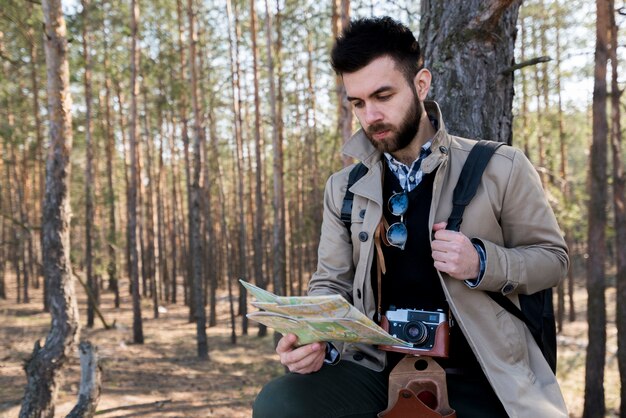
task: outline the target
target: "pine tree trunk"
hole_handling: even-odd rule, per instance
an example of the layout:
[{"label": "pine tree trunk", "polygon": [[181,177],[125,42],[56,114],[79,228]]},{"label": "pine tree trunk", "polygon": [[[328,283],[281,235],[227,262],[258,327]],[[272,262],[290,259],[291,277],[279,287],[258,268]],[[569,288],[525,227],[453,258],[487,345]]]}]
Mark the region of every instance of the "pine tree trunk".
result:
[{"label": "pine tree trunk", "polygon": [[139,257],[137,245],[137,211],[138,207],[137,196],[139,177],[138,171],[137,150],[139,138],[137,102],[139,93],[139,88],[137,79],[139,67],[138,30],[139,10],[138,0],[131,0],[131,61],[130,65],[131,71],[131,126],[129,142],[130,146],[130,169],[128,199],[128,244],[130,252],[130,276],[133,306],[133,341],[142,345],[144,341],[139,282]]},{"label": "pine tree trunk", "polygon": [[423,0],[421,4],[420,43],[427,68],[434,74],[429,97],[439,102],[448,129],[451,133],[470,138],[482,138],[511,144],[512,139],[513,72],[509,69],[514,61],[514,44],[520,0],[469,0],[455,3],[455,7],[450,7],[449,3],[441,0]]},{"label": "pine tree trunk", "polygon": [[78,402],[65,418],[91,418],[95,415],[101,392],[101,371],[97,349],[97,347],[88,342],[81,342],[79,346],[81,369],[81,377]]},{"label": "pine tree trunk", "polygon": [[278,295],[284,295],[286,290],[286,276],[285,265],[286,261],[285,234],[284,186],[282,128],[282,118],[279,107],[278,89],[275,84],[276,74],[274,68],[272,33],[271,13],[269,9],[268,0],[265,0],[266,22],[266,42],[270,100],[273,131],[273,144],[274,159],[273,164],[274,188],[273,205],[274,215],[273,238],[273,278],[274,292]]},{"label": "pine tree trunk", "polygon": [[20,417],[52,417],[54,413],[54,404],[58,388],[60,372],[78,336],[79,330],[78,313],[70,263],[70,210],[69,197],[70,167],[69,158],[72,146],[71,101],[69,86],[68,46],[66,35],[66,28],[60,0],[43,0],[42,4],[45,23],[45,45],[48,80],[49,137],[50,141],[46,173],[46,187],[42,222],[43,266],[44,278],[48,284],[50,297],[51,327],[43,348],[37,340],[31,357],[25,364],[27,382],[20,412]]},{"label": "pine tree trunk", "polygon": [[[264,144],[261,132],[261,109],[259,89],[258,70],[257,24],[257,17],[254,0],[250,0],[250,32],[252,40],[253,68],[255,118],[254,123],[255,151],[255,161],[256,165],[255,178],[256,182],[255,187],[255,218],[254,241],[254,270],[256,285],[264,289],[267,287],[267,280],[263,268],[263,255],[264,249],[263,234],[265,215],[263,197],[263,176],[264,178],[263,161]],[[267,333],[267,327],[259,322],[258,331],[258,336],[265,336]]]},{"label": "pine tree trunk", "polygon": [[105,80],[104,84],[105,88],[106,154],[107,190],[108,215],[109,219],[108,226],[107,242],[108,256],[107,271],[109,278],[109,283],[108,287],[114,294],[114,304],[115,308],[120,308],[120,301],[117,260],[116,250],[117,246],[116,199],[114,184],[114,169],[115,141],[113,123],[111,111],[111,81],[109,73],[108,46],[105,39],[103,64],[104,66]]},{"label": "pine tree trunk", "polygon": [[154,160],[154,143],[147,105],[149,101],[145,87],[143,90],[144,122],[146,137],[145,143],[146,147],[146,157],[145,155],[146,167],[145,172],[147,177],[145,195],[145,221],[147,249],[146,254],[146,273],[153,305],[153,316],[155,319],[159,317],[158,304],[159,306],[159,298],[158,287],[159,279],[156,267],[158,250],[155,216],[155,192],[154,188],[155,180],[155,176],[153,168]]},{"label": "pine tree trunk", "polygon": [[[546,143],[544,129],[544,116],[547,111],[547,107],[542,102],[542,89],[543,85],[541,79],[540,69],[538,65],[533,66],[533,78],[536,94],[535,93],[536,107],[536,118],[534,126],[537,133],[538,162],[538,171],[542,185],[545,189],[546,185],[547,174],[546,163],[547,156],[546,149]],[[541,31],[541,28],[538,28],[539,23],[535,22],[532,27],[531,35],[532,37],[532,45],[536,55],[540,54],[539,40]]]},{"label": "pine tree trunk", "polygon": [[592,107],[593,117],[592,142],[590,151],[588,229],[588,240],[589,256],[587,260],[587,288],[588,296],[587,307],[588,329],[588,342],[586,364],[584,408],[583,418],[605,417],[604,376],[606,341],[605,267],[606,248],[605,232],[606,226],[607,184],[607,146],[608,126],[606,112],[607,90],[606,77],[608,56],[609,14],[609,0],[596,0],[597,13],[593,103]]},{"label": "pine tree trunk", "polygon": [[[35,125],[35,135],[36,139],[35,148],[35,169],[33,173],[33,192],[37,193],[33,210],[31,214],[31,219],[41,219],[41,215],[45,176],[45,166],[43,154],[43,146],[44,136],[42,132],[42,125],[40,111],[40,98],[38,70],[38,62],[39,58],[37,44],[34,38],[35,35],[33,26],[29,26],[28,31],[28,35],[31,40],[29,51],[30,59],[30,70],[31,86],[33,93],[33,114]],[[35,263],[33,278],[35,288],[39,288],[39,278],[41,275],[41,250],[40,246],[41,240],[40,238],[36,254],[32,249],[32,233],[29,245],[31,245],[31,254]],[[33,5],[28,5],[29,12],[33,13]]]},{"label": "pine tree trunk", "polygon": [[619,86],[618,77],[618,26],[615,21],[614,0],[609,0],[610,42],[609,56],[611,61],[611,135],[613,171],[613,204],[614,212],[616,260],[617,267],[616,278],[616,320],[618,344],[617,360],[620,373],[620,412],[619,416],[626,417],[626,272],[626,177],[624,171],[622,147],[621,115],[620,102],[622,91]]},{"label": "pine tree trunk", "polygon": [[[239,29],[237,11],[233,12],[231,0],[226,0],[229,32],[229,45],[232,79],[231,85],[233,94],[232,105],[233,109],[235,132],[235,143],[236,147],[235,164],[237,184],[237,212],[239,232],[238,233],[238,278],[247,279],[246,258],[247,254],[246,235],[245,208],[245,202],[243,178],[244,176],[244,162],[241,106],[240,66],[239,61],[237,35]],[[242,334],[247,336],[247,312],[246,293],[245,288],[238,286],[240,290],[239,305],[239,310],[238,314],[242,316]]]},{"label": "pine tree trunk", "polygon": [[[89,0],[82,0],[83,29],[82,36],[83,55],[85,64],[84,77],[85,105],[85,140],[86,154],[85,177],[85,258],[87,286],[91,294],[95,294],[95,283],[93,269],[93,252],[92,233],[94,225],[94,213],[92,185],[94,180],[93,175],[93,168],[92,107],[91,64],[89,32],[89,23],[88,25],[90,3]],[[94,326],[95,308],[95,302],[94,298],[88,298],[87,319],[87,325],[90,329]]]},{"label": "pine tree trunk", "polygon": [[198,357],[202,359],[208,359],[208,344],[206,332],[206,317],[203,286],[203,264],[202,260],[203,254],[201,238],[201,190],[200,179],[202,170],[201,161],[204,130],[203,114],[200,106],[196,65],[196,51],[197,35],[195,29],[195,16],[193,0],[188,0],[187,7],[189,26],[189,70],[191,78],[191,94],[194,114],[193,173],[190,201],[189,216],[191,220],[190,243],[193,277],[192,275],[194,300],[197,337],[197,349]]},{"label": "pine tree trunk", "polygon": [[[168,257],[166,245],[166,220],[167,216],[164,198],[164,183],[166,172],[166,168],[164,162],[164,153],[167,134],[164,120],[163,111],[159,108],[159,119],[158,123],[160,131],[159,139],[157,182],[156,187],[157,223],[158,273],[160,286],[157,294],[162,295],[162,300],[169,301],[170,281],[168,263]],[[160,84],[160,91],[163,92],[163,86]],[[163,98],[162,93],[159,97]]]},{"label": "pine tree trunk", "polygon": [[[560,16],[557,13],[556,18],[556,78],[557,102],[559,141],[561,189],[566,205],[574,204],[570,189],[570,181],[568,171],[568,161],[567,136],[565,131],[563,109],[561,82],[562,78],[561,37],[562,24]],[[572,322],[575,317],[575,313],[573,299],[574,295],[573,288],[573,268],[570,268],[567,276],[567,281],[562,282],[558,287],[557,320],[557,328],[559,332],[562,330],[566,311],[566,287],[568,291],[570,312],[569,317]],[[570,228],[565,227],[565,237],[568,248],[574,249],[573,232]],[[559,8],[557,0],[556,8]]]}]

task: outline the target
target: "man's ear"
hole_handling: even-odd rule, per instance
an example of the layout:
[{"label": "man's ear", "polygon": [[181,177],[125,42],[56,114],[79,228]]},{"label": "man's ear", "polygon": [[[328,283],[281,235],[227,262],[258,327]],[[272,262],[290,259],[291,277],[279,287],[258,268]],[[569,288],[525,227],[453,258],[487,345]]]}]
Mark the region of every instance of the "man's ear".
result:
[{"label": "man's ear", "polygon": [[425,100],[430,88],[432,77],[431,73],[428,69],[424,68],[418,72],[414,78],[414,85],[420,101],[424,101]]}]

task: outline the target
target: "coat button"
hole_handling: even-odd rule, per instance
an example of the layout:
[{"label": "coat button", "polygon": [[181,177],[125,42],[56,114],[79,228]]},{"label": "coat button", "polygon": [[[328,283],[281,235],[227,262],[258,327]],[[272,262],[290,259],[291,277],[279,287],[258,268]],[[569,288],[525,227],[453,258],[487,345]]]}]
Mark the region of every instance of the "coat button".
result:
[{"label": "coat button", "polygon": [[364,354],[360,352],[357,352],[353,355],[353,359],[356,361],[362,361],[364,358]]},{"label": "coat button", "polygon": [[358,236],[360,241],[363,242],[367,241],[368,239],[368,233],[363,231],[361,232],[360,232]]},{"label": "coat button", "polygon": [[365,215],[366,211],[367,210],[364,209],[360,210],[359,215],[360,218],[363,219]]},{"label": "coat button", "polygon": [[448,153],[448,149],[444,146],[440,146],[439,149],[439,150],[442,154],[446,154]]},{"label": "coat button", "polygon": [[514,285],[510,283],[508,283],[502,288],[501,292],[506,295],[507,294],[511,293],[514,289]]}]

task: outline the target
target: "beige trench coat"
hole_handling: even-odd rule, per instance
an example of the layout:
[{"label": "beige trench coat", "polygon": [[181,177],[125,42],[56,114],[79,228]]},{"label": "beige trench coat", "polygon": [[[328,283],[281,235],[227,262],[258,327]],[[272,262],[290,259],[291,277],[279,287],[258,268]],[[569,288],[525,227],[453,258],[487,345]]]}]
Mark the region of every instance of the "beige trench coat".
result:
[{"label": "beige trench coat", "polygon": [[[440,280],[450,308],[493,388],[511,417],[551,418],[567,416],[567,410],[556,379],[526,326],[493,301],[483,291],[500,291],[518,304],[518,294],[528,294],[557,285],[566,274],[569,262],[565,243],[554,215],[546,199],[536,171],[520,151],[504,145],[498,149],[486,169],[476,195],[465,211],[461,230],[466,236],[480,240],[486,249],[487,261],[485,274],[477,287],[471,288],[463,282],[440,273]],[[325,186],[324,213],[318,257],[318,267],[309,284],[309,295],[339,293],[372,319],[376,310],[370,274],[374,253],[374,232],[382,215],[381,155],[359,130],[345,146],[343,152],[363,162],[370,170],[350,188],[354,193],[352,215],[351,238],[339,216],[352,165],[332,175]],[[433,139],[431,154],[421,163],[425,174],[437,169],[428,224],[431,230],[435,223],[447,220],[452,208],[452,192],[468,154],[475,141],[447,135],[437,103],[426,102],[426,110],[437,117],[441,126]],[[336,343],[343,359],[356,362],[375,370],[383,370],[386,360],[386,354],[370,345]]]}]

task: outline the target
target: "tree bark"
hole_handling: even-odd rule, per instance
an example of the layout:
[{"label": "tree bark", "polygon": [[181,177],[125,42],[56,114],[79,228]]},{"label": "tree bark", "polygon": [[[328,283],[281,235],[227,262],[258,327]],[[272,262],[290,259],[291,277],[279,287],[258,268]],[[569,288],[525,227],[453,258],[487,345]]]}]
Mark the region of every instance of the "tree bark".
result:
[{"label": "tree bark", "polygon": [[626,199],[626,177],[624,171],[622,147],[621,115],[620,102],[622,91],[619,87],[618,76],[618,26],[615,21],[614,0],[609,0],[610,40],[609,56],[611,61],[611,136],[613,172],[613,199],[615,234],[616,262],[617,266],[616,279],[616,320],[618,344],[617,358],[620,375],[620,412],[619,416],[626,417]]},{"label": "tree bark", "polygon": [[[343,145],[352,135],[353,114],[351,106],[347,99],[345,88],[340,76],[336,74],[335,81],[337,100],[337,135],[341,140],[340,144]],[[333,39],[337,38],[349,23],[350,19],[350,0],[332,0],[332,11],[331,22]],[[353,162],[351,157],[342,156],[342,162],[344,166],[348,166]]]},{"label": "tree bark", "polygon": [[285,236],[285,212],[283,158],[282,129],[282,118],[279,107],[278,91],[275,84],[276,75],[274,67],[271,14],[269,9],[268,0],[265,0],[267,61],[270,90],[270,102],[273,131],[273,147],[274,159],[273,164],[274,188],[273,205],[274,215],[273,238],[273,278],[274,292],[278,295],[284,295],[286,290],[286,274],[285,267],[286,259]]},{"label": "tree bark", "polygon": [[57,392],[59,375],[79,333],[78,311],[70,264],[70,216],[69,193],[70,167],[69,158],[72,146],[72,136],[71,97],[69,85],[68,45],[66,35],[66,27],[60,0],[42,0],[45,25],[45,37],[44,41],[46,54],[49,120],[50,125],[49,132],[50,143],[46,171],[46,187],[43,211],[42,229],[43,269],[45,279],[48,283],[50,297],[51,327],[43,348],[37,340],[31,357],[26,363],[27,382],[20,412],[20,417],[54,417],[54,404]]},{"label": "tree bark", "polygon": [[[233,13],[231,0],[226,1],[228,19],[229,37],[229,48],[231,65],[232,81],[231,85],[233,95],[232,99],[235,133],[235,142],[236,148],[235,163],[237,183],[237,212],[239,232],[238,235],[239,242],[238,255],[238,278],[247,279],[246,256],[247,256],[246,233],[244,187],[243,181],[244,175],[244,162],[241,105],[240,66],[238,52],[237,31],[238,33],[237,11]],[[247,335],[247,331],[248,323],[246,313],[247,313],[246,294],[245,288],[239,286],[240,290],[239,307],[239,313],[242,318],[242,334]],[[236,20],[232,23],[233,18]]]},{"label": "tree bark", "polygon": [[[256,169],[255,174],[255,204],[256,208],[254,213],[255,219],[254,242],[254,257],[255,279],[256,285],[264,289],[268,286],[263,267],[263,255],[264,249],[263,234],[265,215],[263,197],[263,160],[264,144],[261,132],[261,116],[258,71],[257,23],[257,17],[254,0],[250,0],[250,32],[252,40],[254,95],[255,118],[254,122],[255,154]],[[258,336],[265,336],[267,333],[267,327],[259,322],[258,331]]]},{"label": "tree bark", "polygon": [[144,342],[139,283],[139,257],[137,245],[137,193],[139,177],[138,173],[137,148],[139,139],[137,102],[139,93],[139,87],[137,79],[139,63],[138,30],[139,12],[139,0],[131,0],[131,61],[130,65],[131,73],[131,127],[129,140],[130,144],[130,172],[128,196],[128,218],[129,240],[128,244],[130,252],[130,273],[133,307],[133,342],[140,344]]},{"label": "tree bark", "polygon": [[583,418],[604,417],[605,413],[604,384],[604,373],[606,345],[605,274],[606,242],[605,237],[607,193],[607,143],[608,127],[606,111],[607,91],[606,77],[608,56],[609,14],[609,0],[596,0],[597,19],[596,24],[596,38],[594,76],[594,88],[592,110],[592,141],[590,153],[588,228],[588,240],[589,256],[587,260],[587,293],[588,342],[586,361],[585,389]]},{"label": "tree bark", "polygon": [[194,133],[193,154],[194,160],[189,212],[189,216],[191,220],[190,243],[193,277],[193,291],[195,299],[195,314],[197,337],[197,353],[199,358],[208,360],[208,344],[206,332],[206,316],[203,286],[203,275],[201,225],[201,190],[200,179],[202,170],[201,161],[204,130],[204,118],[199,101],[198,85],[196,65],[196,51],[197,35],[195,29],[195,16],[193,0],[187,0],[187,7],[189,26],[189,69],[191,81],[191,93],[194,115]]},{"label": "tree bark", "polygon": [[81,377],[78,401],[75,406],[65,418],[90,418],[95,415],[101,392],[101,370],[99,364],[99,359],[96,346],[94,346],[89,342],[81,342],[79,345],[81,370]]},{"label": "tree bark", "polygon": [[[92,185],[94,180],[93,176],[92,113],[91,60],[89,48],[89,23],[88,25],[90,3],[89,0],[81,0],[82,6],[83,27],[82,38],[83,55],[85,64],[84,77],[85,105],[85,137],[86,146],[85,185],[85,258],[87,285],[91,293],[95,295],[95,283],[93,269],[93,252],[92,233],[94,225],[94,210]],[[94,325],[94,305],[96,301],[92,298],[88,298],[87,319],[87,327],[92,328]]]},{"label": "tree bark", "polygon": [[115,308],[120,308],[120,300],[116,249],[117,249],[117,240],[116,201],[116,197],[114,185],[114,176],[113,172],[114,162],[115,141],[113,124],[111,110],[111,81],[109,71],[108,44],[105,38],[103,63],[105,76],[104,84],[105,92],[106,161],[107,191],[107,198],[109,222],[108,228],[107,241],[108,256],[107,271],[109,279],[109,290],[113,291],[114,295],[114,304]]},{"label": "tree bark", "polygon": [[514,45],[520,0],[471,0],[455,3],[454,8],[442,0],[423,0],[421,4],[420,43],[426,67],[434,74],[429,97],[439,102],[449,132],[469,138],[481,138],[512,144],[512,121],[513,73],[508,70],[514,62]]}]

